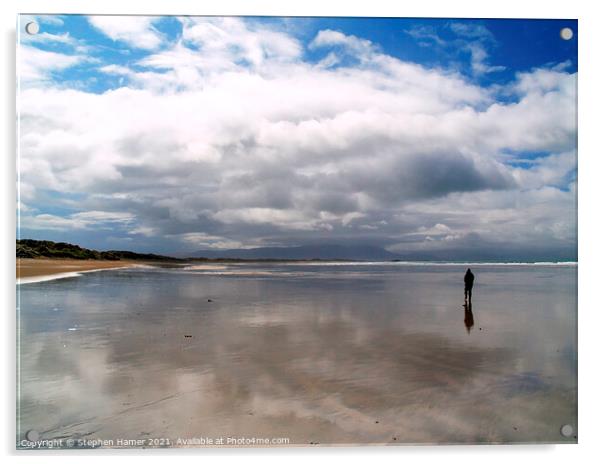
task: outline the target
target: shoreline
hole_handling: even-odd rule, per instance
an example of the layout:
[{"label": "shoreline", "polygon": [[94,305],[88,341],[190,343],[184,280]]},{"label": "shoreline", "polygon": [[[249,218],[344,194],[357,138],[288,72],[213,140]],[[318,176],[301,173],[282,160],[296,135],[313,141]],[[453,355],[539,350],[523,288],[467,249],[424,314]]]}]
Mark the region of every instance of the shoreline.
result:
[{"label": "shoreline", "polygon": [[[84,273],[144,266],[149,264],[145,261],[129,260],[82,260],[66,258],[17,258],[16,267],[16,281],[17,285],[54,280],[79,276]],[[233,266],[249,264],[277,265],[330,266],[367,266],[374,265],[407,266],[442,266],[446,267],[461,266],[485,267],[496,266],[527,266],[578,267],[578,262],[540,262],[534,263],[522,262],[508,262],[504,263],[488,262],[474,262],[454,263],[450,262],[372,261],[279,261],[247,260],[243,261],[215,260],[208,262],[196,262],[191,259],[182,269],[187,270],[214,270],[225,269],[228,265]]]},{"label": "shoreline", "polygon": [[17,258],[16,267],[16,279],[17,285],[52,280],[77,276],[84,273],[133,267],[137,265],[134,261],[87,260],[65,259],[39,258]]}]

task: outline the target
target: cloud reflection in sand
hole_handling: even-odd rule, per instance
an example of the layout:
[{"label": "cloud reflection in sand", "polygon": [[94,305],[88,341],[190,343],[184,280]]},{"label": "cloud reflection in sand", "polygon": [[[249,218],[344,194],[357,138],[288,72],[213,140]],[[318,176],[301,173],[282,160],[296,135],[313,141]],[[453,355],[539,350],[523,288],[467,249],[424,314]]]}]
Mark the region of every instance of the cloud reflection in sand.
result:
[{"label": "cloud reflection in sand", "polygon": [[576,423],[575,346],[574,268],[506,270],[492,269],[480,272],[472,311],[474,319],[470,335],[466,330],[465,313],[453,269],[403,272],[390,271],[368,276],[357,270],[355,276],[335,279],[276,277],[264,279],[221,277],[166,270],[136,270],[112,271],[23,287],[21,302],[21,432],[36,428],[44,438],[57,437],[139,438],[144,437],[247,436],[290,437],[292,444],[323,443],[391,443],[571,441],[558,436],[558,428],[565,423]]}]

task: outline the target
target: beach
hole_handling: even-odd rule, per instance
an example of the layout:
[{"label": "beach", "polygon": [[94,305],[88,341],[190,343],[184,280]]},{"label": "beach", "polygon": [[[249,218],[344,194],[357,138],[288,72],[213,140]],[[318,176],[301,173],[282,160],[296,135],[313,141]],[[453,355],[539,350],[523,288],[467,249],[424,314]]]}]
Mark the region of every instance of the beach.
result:
[{"label": "beach", "polygon": [[16,275],[18,281],[35,281],[39,278],[43,278],[60,274],[69,274],[80,272],[130,267],[136,263],[130,261],[90,260],[66,259],[36,258],[17,258]]},{"label": "beach", "polygon": [[[221,446],[218,441],[230,439],[229,446],[309,446],[357,444],[514,443],[575,443],[577,422],[576,265],[472,265],[476,278],[472,307],[463,307],[463,266],[411,265],[392,263],[250,264],[115,269],[19,286],[19,364],[17,446],[32,429],[43,439],[69,439],[72,447],[120,447],[138,443],[151,447]],[[575,427],[575,435],[564,437],[558,432],[565,423]]]}]

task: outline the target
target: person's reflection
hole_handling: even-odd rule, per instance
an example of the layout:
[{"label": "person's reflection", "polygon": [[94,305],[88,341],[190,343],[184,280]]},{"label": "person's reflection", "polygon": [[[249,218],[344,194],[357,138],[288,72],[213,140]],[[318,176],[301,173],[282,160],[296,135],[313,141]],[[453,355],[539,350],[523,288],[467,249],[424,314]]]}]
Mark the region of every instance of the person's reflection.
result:
[{"label": "person's reflection", "polygon": [[474,321],[472,309],[472,304],[473,303],[469,302],[464,304],[464,323],[468,334],[471,330],[474,325]]}]

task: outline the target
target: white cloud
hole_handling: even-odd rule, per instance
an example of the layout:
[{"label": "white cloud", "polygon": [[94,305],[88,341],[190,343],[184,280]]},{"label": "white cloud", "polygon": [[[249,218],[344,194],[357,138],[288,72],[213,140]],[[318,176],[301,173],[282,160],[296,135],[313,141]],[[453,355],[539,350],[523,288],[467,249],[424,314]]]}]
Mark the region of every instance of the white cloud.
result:
[{"label": "white cloud", "polygon": [[203,56],[209,56],[211,61],[215,63],[221,59],[232,61],[239,61],[243,60],[248,64],[255,66],[261,65],[264,61],[276,59],[282,60],[299,58],[301,51],[301,45],[297,40],[284,33],[269,29],[265,27],[251,27],[239,18],[225,18],[187,18],[182,21],[183,25],[182,39],[186,42],[198,46]]},{"label": "white cloud", "polygon": [[78,42],[67,32],[60,34],[53,34],[46,32],[42,32],[34,35],[25,34],[21,36],[22,43],[34,42],[35,43],[60,43],[70,45],[74,45]]},{"label": "white cloud", "polygon": [[66,217],[49,214],[25,215],[21,216],[21,226],[28,229],[53,230],[59,230],[63,231],[67,230],[96,229],[111,229],[117,224],[127,224],[132,222],[134,218],[132,214],[121,212],[87,211],[86,212],[76,213]]},{"label": "white cloud", "polygon": [[448,26],[454,33],[460,36],[471,39],[483,40],[490,41],[495,41],[495,40],[491,32],[484,26],[480,24],[470,23],[453,22]]},{"label": "white cloud", "polygon": [[210,234],[194,232],[195,233],[186,233],[173,236],[176,239],[184,242],[196,249],[220,249],[245,248],[241,242],[226,239],[222,237],[209,235]]},{"label": "white cloud", "polygon": [[470,52],[471,56],[471,66],[474,74],[479,75],[489,73],[502,71],[506,69],[504,66],[492,66],[487,63],[489,55],[484,46],[478,43],[472,43],[466,46]]},{"label": "white cloud", "polygon": [[[197,18],[183,20],[183,39],[151,54],[131,67],[104,63],[99,71],[123,77],[130,86],[100,94],[46,87],[21,92],[21,170],[27,204],[44,204],[43,190],[85,193],[80,206],[91,211],[128,212],[119,224],[126,224],[133,235],[169,237],[202,247],[221,247],[292,243],[323,237],[338,240],[361,238],[408,248],[423,246],[427,236],[438,247],[462,242],[471,234],[512,242],[518,233],[520,243],[571,243],[574,190],[560,189],[574,167],[576,76],[559,69],[540,69],[518,75],[517,80],[499,91],[517,97],[515,102],[496,101],[496,94],[448,70],[429,69],[385,55],[368,41],[334,31],[319,31],[311,45],[332,58],[320,64],[305,63],[299,42],[284,33],[249,26],[239,19],[218,20]],[[107,215],[52,217],[31,214],[31,228],[81,227],[112,221]],[[509,164],[524,151],[552,153],[529,170]],[[362,57],[361,63],[350,67],[337,59],[338,47]]]},{"label": "white cloud", "polygon": [[434,46],[450,53],[461,51],[470,55],[470,63],[472,74],[477,77],[490,73],[504,71],[507,67],[499,65],[490,65],[488,49],[497,45],[497,43],[492,33],[483,25],[472,23],[451,22],[445,27],[456,36],[453,40],[443,40],[435,28],[426,26],[416,26],[404,31],[409,35],[417,40],[419,45],[425,47]]},{"label": "white cloud", "polygon": [[577,158],[575,150],[562,153],[554,154],[533,160],[527,160],[525,168],[516,168],[513,173],[519,184],[525,188],[564,187],[570,179],[569,178],[577,170]]},{"label": "white cloud", "polygon": [[518,73],[516,82],[512,87],[513,90],[521,95],[534,94],[540,95],[551,92],[566,92],[571,91],[571,95],[575,95],[576,89],[567,89],[566,86],[576,86],[576,81],[567,81],[565,71],[556,67],[551,69],[546,68],[536,69],[530,72],[524,72]]},{"label": "white cloud", "polygon": [[375,46],[368,40],[359,38],[352,35],[346,35],[338,31],[330,30],[321,30],[309,45],[309,49],[332,46],[342,46],[349,52],[354,54],[359,58],[366,58],[376,50]]},{"label": "white cloud", "polygon": [[429,46],[432,44],[436,45],[440,47],[444,47],[447,45],[446,41],[440,38],[435,28],[427,26],[422,25],[420,26],[415,26],[404,31],[409,35],[419,41],[419,45],[424,46]]},{"label": "white cloud", "polygon": [[136,48],[151,50],[157,49],[162,43],[164,39],[163,35],[151,24],[157,19],[152,17],[132,16],[89,16],[88,20],[90,24],[114,41],[121,41]]},{"label": "white cloud", "polygon": [[498,65],[494,66],[488,64],[489,55],[487,48],[497,45],[496,41],[492,33],[483,25],[472,23],[466,23],[452,22],[448,27],[461,39],[457,40],[461,47],[469,52],[471,57],[471,66],[473,73],[477,76],[489,73],[502,71],[507,69],[503,66]]},{"label": "white cloud", "polygon": [[134,76],[136,73],[129,68],[121,65],[110,64],[100,67],[99,70],[100,71],[107,74],[111,74],[127,76]]},{"label": "white cloud", "polygon": [[20,44],[18,54],[18,75],[22,84],[30,83],[38,81],[44,81],[50,79],[52,72],[63,70],[90,60],[86,56],[80,55],[71,55],[49,51],[44,51],[30,45]]},{"label": "white cloud", "polygon": [[34,18],[38,21],[44,24],[48,24],[56,26],[63,26],[64,22],[60,15],[36,15]]},{"label": "white cloud", "polygon": [[136,64],[149,70],[142,72],[137,72],[130,75],[131,82],[135,85],[160,91],[169,91],[185,89],[201,89],[206,83],[207,79],[229,72],[240,72],[247,73],[251,70],[264,73],[272,69],[293,63],[300,58],[302,50],[301,44],[294,38],[284,33],[261,26],[251,27],[238,18],[181,18],[182,28],[181,40],[175,43],[170,47],[147,56]]}]

